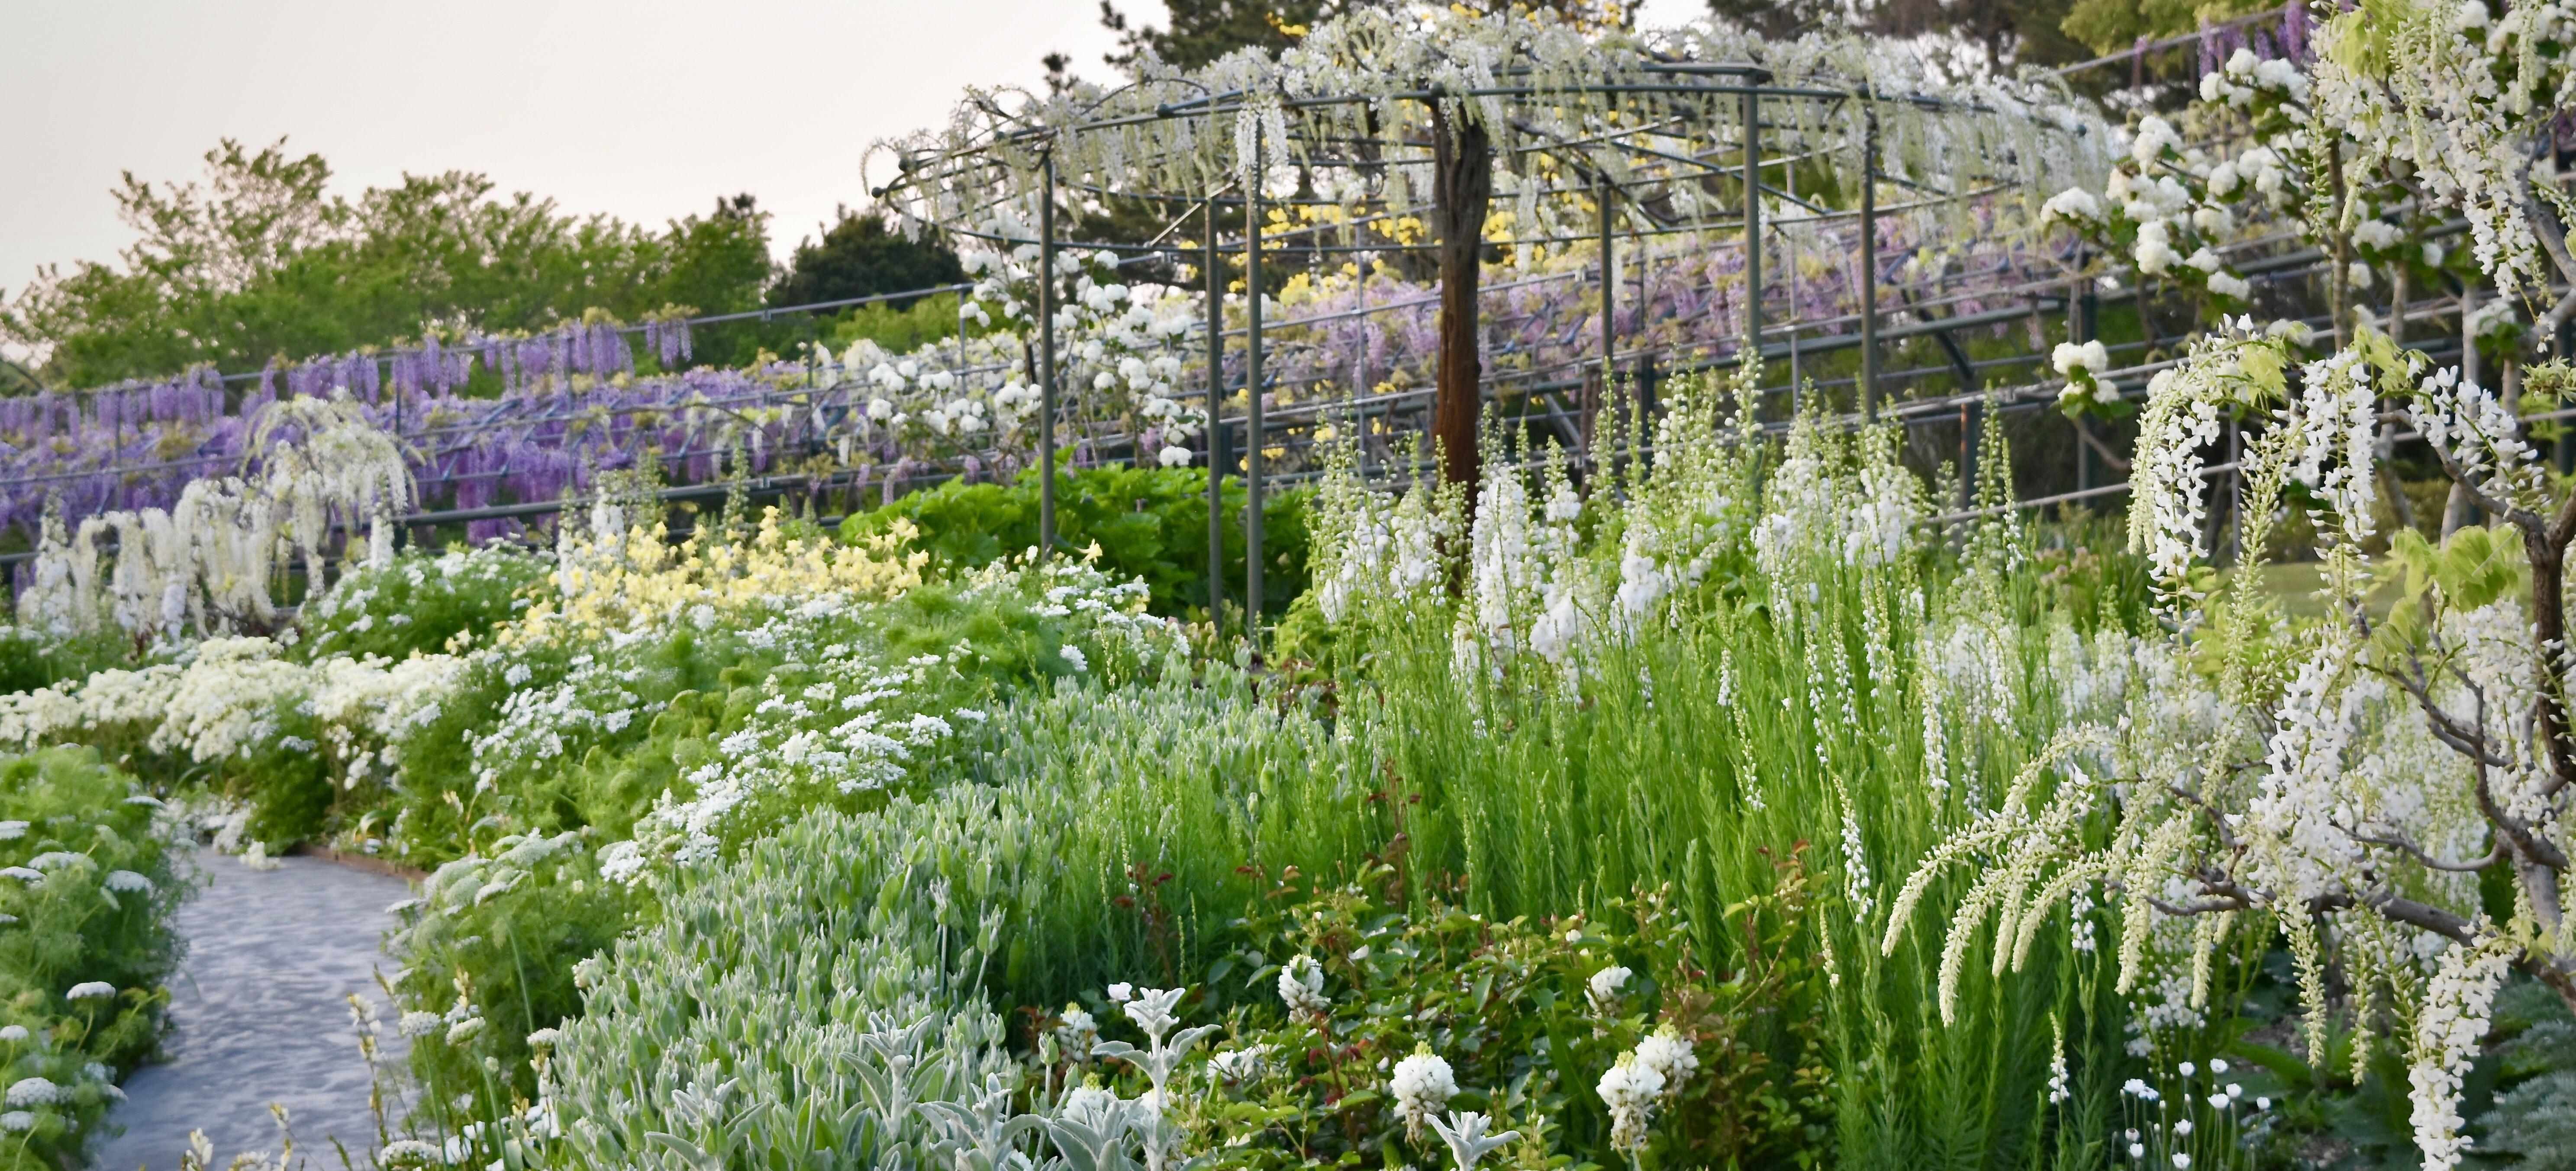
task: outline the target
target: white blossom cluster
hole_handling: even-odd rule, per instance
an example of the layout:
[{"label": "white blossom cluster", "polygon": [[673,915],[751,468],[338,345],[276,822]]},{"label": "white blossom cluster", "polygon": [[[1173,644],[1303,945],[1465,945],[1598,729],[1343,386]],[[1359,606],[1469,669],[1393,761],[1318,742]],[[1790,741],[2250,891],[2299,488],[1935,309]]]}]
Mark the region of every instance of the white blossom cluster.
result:
[{"label": "white blossom cluster", "polygon": [[[19,622],[57,637],[86,633],[108,620],[135,636],[173,644],[187,636],[270,626],[278,613],[267,592],[270,577],[299,554],[316,589],[328,580],[327,547],[336,524],[368,532],[364,559],[375,564],[391,559],[391,515],[410,506],[414,486],[404,455],[391,437],[375,427],[344,389],[330,398],[285,398],[262,408],[249,439],[260,469],[252,476],[193,480],[170,510],[116,511],[86,518],[71,533],[52,510],[43,521],[30,586],[18,595]],[[102,536],[116,534],[116,551],[101,580]],[[359,560],[354,541],[347,562]]]}]

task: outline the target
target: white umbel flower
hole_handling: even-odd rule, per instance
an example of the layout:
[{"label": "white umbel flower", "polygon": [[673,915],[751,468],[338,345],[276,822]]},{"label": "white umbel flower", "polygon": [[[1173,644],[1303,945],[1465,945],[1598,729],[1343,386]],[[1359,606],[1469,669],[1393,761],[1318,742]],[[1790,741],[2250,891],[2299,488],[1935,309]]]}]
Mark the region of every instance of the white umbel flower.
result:
[{"label": "white umbel flower", "polygon": [[20,1079],[9,1086],[5,1095],[6,1104],[12,1107],[22,1107],[54,1104],[62,1096],[62,1089],[49,1079],[39,1076]]},{"label": "white umbel flower", "polygon": [[110,983],[99,981],[90,981],[74,985],[66,994],[67,999],[74,1000],[114,998],[117,989]]}]

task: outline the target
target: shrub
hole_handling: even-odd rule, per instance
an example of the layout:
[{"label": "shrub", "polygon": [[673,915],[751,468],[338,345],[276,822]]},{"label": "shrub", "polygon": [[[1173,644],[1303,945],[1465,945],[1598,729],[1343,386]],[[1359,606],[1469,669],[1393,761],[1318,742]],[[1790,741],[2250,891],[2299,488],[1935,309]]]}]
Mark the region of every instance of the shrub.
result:
[{"label": "shrub", "polygon": [[297,617],[299,655],[308,659],[337,654],[358,660],[373,655],[398,662],[414,653],[441,653],[461,634],[478,640],[513,617],[528,593],[552,569],[552,557],[494,543],[470,551],[458,546],[436,554],[407,549],[387,564],[354,567]]},{"label": "shrub", "polygon": [[[1151,613],[1175,616],[1204,611],[1208,596],[1206,471],[1189,469],[1142,469],[1113,465],[1067,472],[1059,482],[1057,517],[1059,539],[1069,551],[1098,545],[1097,567],[1117,580],[1142,580],[1149,589]],[[1033,470],[1010,484],[951,482],[844,520],[842,531],[851,540],[888,532],[897,521],[909,522],[919,531],[917,546],[931,554],[933,567],[951,572],[982,566],[1037,545],[1039,491]],[[1267,493],[1264,507],[1265,613],[1282,614],[1306,587],[1306,489],[1288,487]],[[1240,480],[1228,480],[1224,489],[1227,596],[1237,608],[1242,604],[1245,546],[1239,520],[1248,497]]]},{"label": "shrub", "polygon": [[0,1123],[0,1165],[34,1171],[79,1164],[82,1142],[121,1094],[113,1082],[155,1052],[169,995],[163,985],[183,952],[169,918],[191,889],[166,854],[173,836],[158,802],[88,749],[56,748],[0,759],[0,930],[0,1061],[5,1061],[6,1100]]}]

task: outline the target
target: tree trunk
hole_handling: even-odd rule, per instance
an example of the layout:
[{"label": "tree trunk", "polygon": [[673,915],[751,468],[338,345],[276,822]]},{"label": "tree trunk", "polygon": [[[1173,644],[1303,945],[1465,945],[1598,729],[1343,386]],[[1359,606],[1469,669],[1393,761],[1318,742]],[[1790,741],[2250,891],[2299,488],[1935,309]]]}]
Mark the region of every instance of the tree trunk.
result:
[{"label": "tree trunk", "polygon": [[1465,485],[1472,494],[1479,477],[1477,426],[1481,402],[1478,299],[1483,230],[1492,192],[1492,145],[1486,129],[1433,104],[1433,142],[1435,161],[1433,228],[1437,235],[1440,286],[1439,351],[1432,431],[1441,448],[1442,474],[1446,483]]}]

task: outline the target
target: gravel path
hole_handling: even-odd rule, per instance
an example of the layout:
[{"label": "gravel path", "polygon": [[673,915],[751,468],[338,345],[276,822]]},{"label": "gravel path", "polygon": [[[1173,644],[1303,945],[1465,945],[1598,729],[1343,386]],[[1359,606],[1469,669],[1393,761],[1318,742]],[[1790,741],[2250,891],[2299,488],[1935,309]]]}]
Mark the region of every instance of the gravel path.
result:
[{"label": "gravel path", "polygon": [[[382,1001],[372,975],[381,962],[380,938],[393,922],[384,909],[409,891],[403,880],[315,858],[287,857],[276,871],[252,871],[234,859],[201,848],[195,857],[206,884],[176,918],[189,955],[171,984],[173,1029],[165,1044],[170,1061],[139,1070],[123,1085],[129,1100],[111,1112],[108,1131],[122,1124],[124,1134],[96,1143],[92,1166],[102,1171],[175,1169],[191,1129],[203,1129],[216,1146],[218,1168],[245,1150],[277,1151],[279,1136],[266,1106],[280,1102],[290,1109],[299,1153],[320,1169],[340,1166],[329,1139],[336,1134],[362,1166],[374,1135],[368,1070],[357,1050],[346,997],[354,991]],[[400,1057],[389,1010],[384,1010],[386,1044]]]}]

